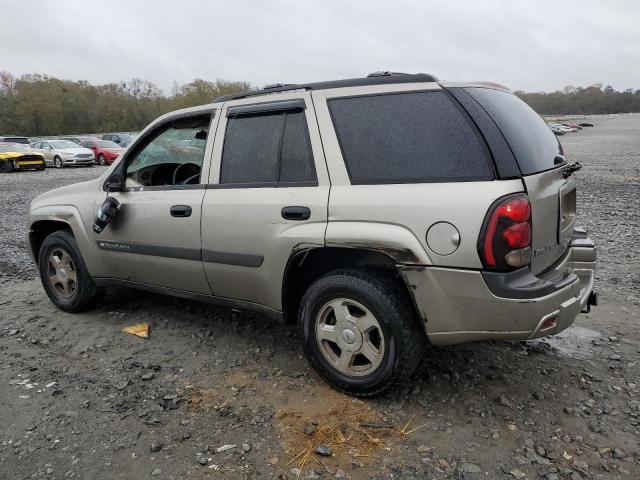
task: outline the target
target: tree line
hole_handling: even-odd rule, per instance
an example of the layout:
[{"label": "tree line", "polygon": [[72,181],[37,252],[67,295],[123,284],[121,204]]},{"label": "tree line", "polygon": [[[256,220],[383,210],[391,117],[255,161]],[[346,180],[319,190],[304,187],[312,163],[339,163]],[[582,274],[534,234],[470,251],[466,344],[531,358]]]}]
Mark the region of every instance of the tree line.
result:
[{"label": "tree line", "polygon": [[249,83],[218,80],[212,82],[198,79],[181,86],[175,84],[171,95],[167,96],[154,84],[145,80],[135,79],[125,82],[95,85],[85,81],[69,81],[43,75],[31,74],[17,78],[8,72],[0,71],[0,134],[10,134],[30,136],[93,133],[115,131],[138,131],[162,114],[176,109],[209,103],[217,96],[252,89]]},{"label": "tree line", "polygon": [[640,89],[629,89],[622,91],[616,91],[613,87],[608,85],[603,88],[603,84],[596,84],[585,88],[569,86],[565,87],[562,91],[527,93],[519,91],[514,92],[541,115],[571,115],[626,113],[640,112]]},{"label": "tree line", "polygon": [[[75,134],[115,131],[138,131],[161,114],[181,108],[209,103],[218,96],[252,89],[250,83],[220,80],[212,81],[197,79],[185,85],[175,84],[170,95],[166,95],[154,84],[146,80],[134,79],[125,82],[93,85],[86,81],[69,81],[38,74],[24,75],[18,78],[6,71],[0,71],[0,134],[10,134],[31,136]],[[640,90],[615,91],[611,86],[595,85],[587,87],[566,87],[561,91],[546,93],[536,93],[514,92],[541,115],[566,114],[592,114],[640,112]]]}]

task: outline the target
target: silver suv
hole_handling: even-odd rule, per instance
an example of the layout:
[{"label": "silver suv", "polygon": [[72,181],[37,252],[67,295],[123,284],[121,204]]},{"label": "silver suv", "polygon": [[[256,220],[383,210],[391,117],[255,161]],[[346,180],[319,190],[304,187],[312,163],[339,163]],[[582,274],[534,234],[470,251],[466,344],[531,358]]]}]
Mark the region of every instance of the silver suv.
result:
[{"label": "silver suv", "polygon": [[362,78],[309,84],[283,85],[218,98],[211,104],[165,114],[146,128],[101,178],[47,192],[31,202],[29,243],[48,297],[60,308],[74,313],[94,305],[103,287],[119,285],[257,311],[298,325],[301,342],[313,368],[335,388],[354,395],[375,395],[414,373],[427,343],[439,345],[491,339],[522,340],[554,334],[568,327],[579,313],[598,303],[594,287],[595,248],[585,231],[575,227],[577,163],[569,165],[555,136],[535,112],[505,88],[494,84],[439,82],[433,75],[382,73]]}]

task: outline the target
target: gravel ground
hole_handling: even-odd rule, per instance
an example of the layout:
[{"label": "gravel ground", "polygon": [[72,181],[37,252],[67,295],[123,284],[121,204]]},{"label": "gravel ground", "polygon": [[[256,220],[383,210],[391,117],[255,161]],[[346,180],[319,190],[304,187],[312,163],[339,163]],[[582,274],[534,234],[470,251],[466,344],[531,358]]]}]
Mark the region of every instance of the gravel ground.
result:
[{"label": "gravel ground", "polygon": [[[532,342],[491,342],[430,349],[414,382],[375,400],[357,401],[330,390],[307,366],[293,330],[257,315],[216,308],[205,304],[118,289],[110,290],[97,310],[73,316],[55,309],[45,296],[25,250],[26,214],[30,198],[51,188],[95,177],[103,168],[21,173],[0,176],[0,246],[3,252],[0,263],[0,478],[322,478],[591,479],[640,479],[640,409],[639,256],[636,241],[640,219],[640,115],[594,119],[596,127],[561,137],[571,160],[580,160],[586,166],[579,175],[579,223],[587,227],[599,248],[597,281],[602,305],[577,320],[576,325],[556,337]],[[328,444],[331,457],[313,453],[300,471],[291,457],[321,440]],[[153,333],[148,341],[119,332],[123,326],[149,321]],[[358,436],[356,427],[364,423],[376,423],[367,441]]]}]

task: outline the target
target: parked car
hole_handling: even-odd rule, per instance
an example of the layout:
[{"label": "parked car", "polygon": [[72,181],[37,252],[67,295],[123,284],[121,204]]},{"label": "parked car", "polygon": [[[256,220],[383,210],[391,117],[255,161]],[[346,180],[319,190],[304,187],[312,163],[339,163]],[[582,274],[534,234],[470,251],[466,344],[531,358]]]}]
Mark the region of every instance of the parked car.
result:
[{"label": "parked car", "polygon": [[57,137],[54,139],[59,140],[67,140],[75,143],[79,145],[83,142],[85,141],[94,140],[98,140],[98,138],[89,136],[69,136],[67,137]]},{"label": "parked car", "polygon": [[547,124],[553,125],[555,128],[560,130],[566,133],[569,133],[577,131],[578,130],[566,126],[556,122],[550,122]]},{"label": "parked car", "polygon": [[28,137],[16,136],[0,136],[0,142],[4,143],[23,144],[27,145],[31,143],[29,138]]},{"label": "parked car", "polygon": [[[557,139],[537,114],[509,90],[492,84],[439,82],[433,75],[383,73],[364,78],[277,87],[219,97],[210,104],[169,113],[154,121],[100,178],[50,191],[32,200],[29,220],[30,244],[47,296],[61,309],[73,313],[94,306],[103,287],[121,285],[257,311],[298,325],[301,342],[313,368],[336,389],[359,396],[372,396],[408,378],[421,363],[425,346],[494,339],[524,340],[555,334],[570,326],[578,314],[598,302],[594,288],[595,248],[585,231],[576,227],[576,163],[569,164]],[[168,147],[188,140],[191,147],[178,160]]]},{"label": "parked car", "polygon": [[565,130],[556,125],[551,122],[547,122],[548,127],[550,128],[555,135],[563,135],[565,134]]},{"label": "parked car", "polygon": [[572,129],[576,130],[582,130],[583,127],[579,125],[572,122],[566,122],[564,123],[561,124]]},{"label": "parked car", "polygon": [[44,140],[39,142],[35,142],[31,144],[31,148],[43,155],[47,164],[55,166],[57,168],[62,168],[68,166],[93,166],[95,162],[95,156],[92,151],[68,140]]},{"label": "parked car", "polygon": [[33,151],[21,144],[0,143],[0,173],[10,173],[14,171],[34,169],[35,170],[44,170],[45,166],[44,157],[40,154]]},{"label": "parked car", "polygon": [[583,122],[579,124],[580,126],[585,127],[594,127],[594,124],[589,122]]},{"label": "parked car", "polygon": [[120,144],[123,142],[129,142],[133,139],[135,135],[131,133],[109,133],[107,134],[103,134],[101,138],[104,140],[108,140]]},{"label": "parked car", "polygon": [[96,157],[97,163],[101,165],[110,165],[123,153],[125,149],[116,143],[108,140],[88,140],[80,143],[80,145],[93,151]]}]

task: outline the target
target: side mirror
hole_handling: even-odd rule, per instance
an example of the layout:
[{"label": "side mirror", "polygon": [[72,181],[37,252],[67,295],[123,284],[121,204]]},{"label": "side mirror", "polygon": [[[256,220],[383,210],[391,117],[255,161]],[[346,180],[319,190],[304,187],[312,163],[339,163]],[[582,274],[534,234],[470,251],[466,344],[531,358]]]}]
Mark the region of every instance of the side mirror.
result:
[{"label": "side mirror", "polygon": [[118,192],[122,191],[124,184],[123,180],[121,176],[117,174],[112,174],[107,180],[105,184],[106,190],[108,192]]}]

